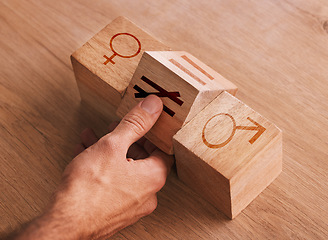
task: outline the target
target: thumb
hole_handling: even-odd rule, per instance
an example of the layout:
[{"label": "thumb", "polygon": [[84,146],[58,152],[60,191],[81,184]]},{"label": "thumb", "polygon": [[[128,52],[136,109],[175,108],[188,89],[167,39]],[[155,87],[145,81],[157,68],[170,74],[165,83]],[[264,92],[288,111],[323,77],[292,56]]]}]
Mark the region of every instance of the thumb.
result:
[{"label": "thumb", "polygon": [[150,95],[140,102],[123,118],[119,124],[112,133],[112,135],[116,135],[120,140],[124,148],[126,147],[128,149],[131,145],[142,137],[150,130],[157,120],[162,112],[163,106],[162,100],[158,97],[154,95]]}]

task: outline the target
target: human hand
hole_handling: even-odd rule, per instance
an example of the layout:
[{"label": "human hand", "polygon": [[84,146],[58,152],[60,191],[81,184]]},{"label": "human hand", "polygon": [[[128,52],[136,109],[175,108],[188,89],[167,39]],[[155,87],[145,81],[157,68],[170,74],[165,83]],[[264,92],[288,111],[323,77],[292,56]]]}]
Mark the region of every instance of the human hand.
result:
[{"label": "human hand", "polygon": [[116,127],[113,131],[98,140],[91,130],[84,131],[81,136],[83,144],[78,145],[77,151],[80,152],[65,169],[62,181],[54,195],[54,199],[49,208],[41,217],[36,219],[17,239],[104,239],[123,228],[136,222],[142,217],[147,215],[154,211],[157,205],[157,198],[156,194],[164,185],[168,174],[173,162],[173,156],[169,156],[158,149],[148,141],[140,138],[151,129],[161,113],[163,106],[160,98],[153,95],[148,97],[129,112]]}]

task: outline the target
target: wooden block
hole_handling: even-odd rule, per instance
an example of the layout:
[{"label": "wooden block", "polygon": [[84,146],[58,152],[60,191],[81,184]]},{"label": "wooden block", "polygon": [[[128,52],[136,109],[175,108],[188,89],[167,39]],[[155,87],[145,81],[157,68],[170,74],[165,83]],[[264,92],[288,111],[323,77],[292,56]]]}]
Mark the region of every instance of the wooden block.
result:
[{"label": "wooden block", "polygon": [[147,50],[169,50],[169,48],[125,18],[123,17],[118,17],[98,33],[80,48],[72,54],[71,58],[72,64],[82,100],[83,101],[106,116],[111,116],[116,110],[130,81],[144,51]]},{"label": "wooden block", "polygon": [[262,191],[277,177],[282,170],[282,132],[273,124],[227,92],[223,92],[174,136],[174,147],[178,176],[186,184],[231,218],[236,216]]},{"label": "wooden block", "polygon": [[236,86],[213,70],[191,55],[185,52],[179,51],[146,51],[143,55],[124,96],[122,101],[117,111],[118,116],[122,117],[141,100],[150,94],[155,94],[163,99],[164,106],[164,110],[159,119],[149,133],[145,136],[158,147],[168,154],[173,154],[173,150],[172,137],[183,125],[189,121],[208,104],[224,90],[227,90],[234,94],[237,90]]}]

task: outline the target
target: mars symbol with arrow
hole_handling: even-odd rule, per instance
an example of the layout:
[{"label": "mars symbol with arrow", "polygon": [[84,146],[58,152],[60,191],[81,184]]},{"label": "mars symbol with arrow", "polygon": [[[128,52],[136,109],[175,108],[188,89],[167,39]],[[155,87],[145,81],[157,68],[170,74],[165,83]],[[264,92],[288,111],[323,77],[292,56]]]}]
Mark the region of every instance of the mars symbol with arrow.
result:
[{"label": "mars symbol with arrow", "polygon": [[[202,139],[205,145],[210,148],[220,148],[226,146],[232,139],[236,132],[236,130],[240,130],[257,131],[253,137],[249,140],[249,143],[252,144],[263,134],[266,129],[261,125],[251,118],[249,117],[246,118],[255,125],[251,126],[237,126],[235,120],[230,114],[226,113],[219,113],[210,118],[206,123],[203,129],[202,134]],[[225,120],[231,122],[232,126],[232,130],[228,138],[220,141],[219,143],[210,143],[208,139],[206,137],[206,131],[208,127],[211,123],[213,120],[213,122],[218,119],[224,120],[224,118],[226,118]]]}]

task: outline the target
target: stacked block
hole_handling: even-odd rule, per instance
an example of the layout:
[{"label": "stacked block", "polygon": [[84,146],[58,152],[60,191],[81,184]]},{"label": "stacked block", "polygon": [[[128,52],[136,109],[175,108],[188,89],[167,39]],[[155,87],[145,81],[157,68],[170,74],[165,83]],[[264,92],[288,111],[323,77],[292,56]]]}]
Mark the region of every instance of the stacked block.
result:
[{"label": "stacked block", "polygon": [[276,126],[227,92],[223,92],[174,136],[174,146],[178,175],[180,179],[219,209],[225,213],[228,217],[233,218],[237,215],[261,192],[278,176],[282,169],[282,133]]},{"label": "stacked block", "polygon": [[124,17],[118,17],[93,37],[79,49],[74,52],[71,56],[72,65],[82,101],[109,119],[115,112],[133,75],[142,55],[145,50],[167,50],[171,49],[144,31]]},{"label": "stacked block", "polygon": [[282,168],[282,133],[276,126],[233,96],[237,92],[237,87],[215,71],[187,52],[179,51],[168,51],[169,47],[164,45],[123,17],[119,17],[97,34],[71,56],[74,71],[81,96],[83,102],[109,118],[115,111],[120,118],[124,116],[140,101],[151,94],[159,96],[163,101],[164,107],[161,115],[156,123],[145,136],[159,148],[169,154],[175,154],[178,175],[181,180],[220,210],[231,219],[238,215],[246,206],[278,176]]},{"label": "stacked block", "polygon": [[237,92],[237,87],[210,68],[191,55],[185,52],[167,51],[156,51],[152,52],[146,51],[143,56],[134,74],[121,103],[117,111],[118,116],[122,117],[130,111],[132,107],[148,95],[153,94],[160,96],[164,104],[164,110],[159,119],[151,130],[147,133],[146,137],[162,150],[169,154],[173,154],[173,146],[172,139],[175,133],[184,125],[189,121],[224,90],[230,91],[233,95]]}]

